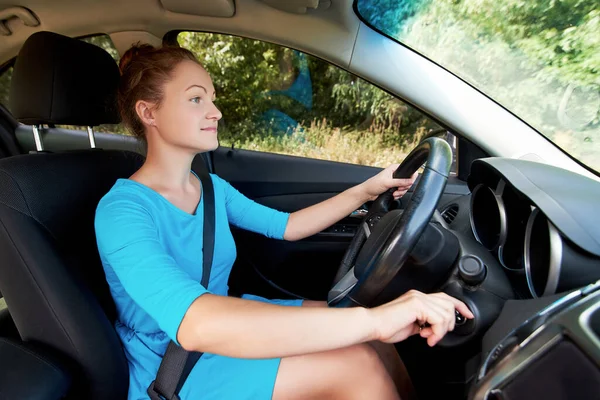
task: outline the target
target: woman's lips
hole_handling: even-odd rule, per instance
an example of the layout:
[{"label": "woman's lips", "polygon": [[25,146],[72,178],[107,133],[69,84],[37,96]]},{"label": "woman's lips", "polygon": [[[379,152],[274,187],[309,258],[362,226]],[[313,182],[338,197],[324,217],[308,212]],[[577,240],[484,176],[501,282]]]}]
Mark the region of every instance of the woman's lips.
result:
[{"label": "woman's lips", "polygon": [[206,131],[215,133],[217,132],[217,128],[215,127],[211,127],[207,128],[202,128],[203,131]]}]

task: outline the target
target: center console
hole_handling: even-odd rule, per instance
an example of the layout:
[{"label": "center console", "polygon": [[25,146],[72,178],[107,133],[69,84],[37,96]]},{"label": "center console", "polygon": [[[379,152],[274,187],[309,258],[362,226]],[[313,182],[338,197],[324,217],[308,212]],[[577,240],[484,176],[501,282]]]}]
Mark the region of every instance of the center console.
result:
[{"label": "center console", "polygon": [[556,400],[571,400],[600,399],[600,281],[560,297],[511,331],[490,350],[486,353],[469,395],[469,400],[528,400],[533,399]]}]

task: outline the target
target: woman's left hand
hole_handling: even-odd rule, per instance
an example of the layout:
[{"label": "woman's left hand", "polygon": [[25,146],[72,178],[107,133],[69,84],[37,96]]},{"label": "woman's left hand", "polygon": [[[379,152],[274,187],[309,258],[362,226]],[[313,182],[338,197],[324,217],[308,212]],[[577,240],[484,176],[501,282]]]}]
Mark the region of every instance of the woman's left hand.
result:
[{"label": "woman's left hand", "polygon": [[374,200],[382,193],[391,188],[396,188],[393,194],[394,199],[396,200],[403,196],[410,188],[418,175],[416,171],[409,179],[394,179],[393,176],[394,171],[398,168],[399,164],[392,164],[376,175],[362,183],[361,186],[370,200]]}]

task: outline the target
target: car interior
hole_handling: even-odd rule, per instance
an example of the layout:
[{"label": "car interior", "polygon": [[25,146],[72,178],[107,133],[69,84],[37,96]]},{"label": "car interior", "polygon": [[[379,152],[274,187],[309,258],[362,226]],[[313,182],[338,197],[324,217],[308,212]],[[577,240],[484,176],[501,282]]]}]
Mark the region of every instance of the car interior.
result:
[{"label": "car interior", "polygon": [[[419,170],[419,177],[409,192],[396,202],[386,193],[319,234],[296,242],[278,241],[232,227],[238,254],[229,283],[231,294],[251,293],[270,298],[298,298],[328,301],[330,307],[378,306],[414,288],[427,293],[443,291],[465,302],[476,317],[469,321],[457,313],[456,328],[432,349],[418,336],[395,345],[407,368],[419,399],[592,399],[600,394],[600,215],[597,211],[600,179],[502,107],[440,67],[373,30],[356,16],[352,0],[175,0],[118,2],[113,0],[43,2],[32,0],[1,4],[0,19],[5,32],[0,47],[0,72],[11,69],[9,104],[0,106],[0,295],[7,307],[0,307],[0,399],[126,399],[128,387],[128,364],[113,326],[116,313],[96,248],[93,221],[97,203],[119,178],[129,178],[144,162],[145,148],[133,137],[98,130],[98,126],[120,122],[114,99],[119,80],[119,68],[109,51],[80,39],[97,33],[108,34],[120,55],[135,41],[174,45],[179,31],[203,31],[266,41],[301,51],[344,69],[406,101],[444,128],[425,135],[401,162],[395,176],[408,176]],[[218,174],[251,200],[290,213],[331,197],[378,173],[379,167],[231,147],[197,155],[191,169]],[[478,102],[486,110],[487,119],[468,116],[469,106]],[[522,151],[509,147],[520,136]]]}]

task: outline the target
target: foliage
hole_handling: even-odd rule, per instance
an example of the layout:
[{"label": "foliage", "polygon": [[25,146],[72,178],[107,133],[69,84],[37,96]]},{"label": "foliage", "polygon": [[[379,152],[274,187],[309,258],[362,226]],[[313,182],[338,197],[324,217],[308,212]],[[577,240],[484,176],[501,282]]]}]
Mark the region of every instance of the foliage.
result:
[{"label": "foliage", "polygon": [[[290,87],[299,74],[300,58],[294,50],[264,42],[223,35],[191,32],[183,32],[177,37],[181,46],[192,50],[210,74],[217,92],[217,104],[224,116],[224,128],[220,132],[220,144],[235,144],[240,147],[300,155],[317,154],[312,149],[316,146],[334,146],[330,140],[324,141],[327,134],[339,139],[340,153],[344,144],[351,140],[377,152],[386,152],[388,148],[405,147],[412,143],[416,133],[440,127],[421,113],[380,89],[339,68],[314,57],[306,56],[310,73],[313,104],[308,107],[280,93]],[[269,109],[281,110],[298,122],[299,126],[284,135],[273,130],[271,126],[260,118]],[[375,158],[358,156],[339,160],[361,159],[360,163],[375,162]],[[340,159],[330,152],[325,151],[317,158]],[[298,135],[304,135],[303,141],[297,141]],[[375,150],[372,146],[377,142],[381,146]],[[309,137],[317,141],[311,142]]]},{"label": "foliage", "polygon": [[600,6],[596,0],[540,0],[536,1],[516,0],[496,1],[492,0],[370,0],[359,2],[361,11],[370,22],[386,33],[410,44],[419,41],[411,32],[412,24],[430,24],[432,32],[439,26],[446,28],[457,25],[472,39],[487,44],[492,41],[499,40],[527,55],[530,62],[537,64],[540,75],[547,79],[553,78],[572,83],[600,86],[600,54],[597,50],[600,46]]},{"label": "foliage", "polygon": [[181,46],[191,50],[210,73],[217,93],[218,104],[228,123],[238,123],[253,118],[257,111],[265,110],[267,98],[257,95],[268,87],[282,87],[284,83],[289,77],[291,71],[281,71],[278,67],[279,59],[290,56],[285,54],[287,49],[276,47],[264,42],[250,40],[229,36],[186,32],[179,34],[178,39]]},{"label": "foliage", "polygon": [[595,0],[406,0],[358,0],[358,11],[371,23],[386,33],[438,62],[476,86],[527,121],[560,146],[589,165],[600,170],[600,51],[600,4]]}]

